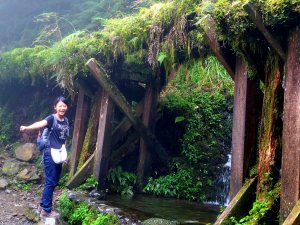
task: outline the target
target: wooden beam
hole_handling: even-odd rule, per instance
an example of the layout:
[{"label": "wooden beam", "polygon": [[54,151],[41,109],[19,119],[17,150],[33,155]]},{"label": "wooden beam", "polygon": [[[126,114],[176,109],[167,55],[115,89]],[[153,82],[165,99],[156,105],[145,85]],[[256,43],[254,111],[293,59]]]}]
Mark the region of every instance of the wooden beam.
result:
[{"label": "wooden beam", "polygon": [[122,111],[128,118],[134,127],[137,131],[146,141],[149,147],[156,151],[157,155],[162,161],[167,162],[167,154],[165,150],[159,143],[156,139],[153,133],[148,129],[145,126],[139,117],[132,110],[129,104],[126,99],[123,95],[118,89],[109,79],[106,73],[102,68],[98,66],[95,59],[90,59],[86,64],[89,68],[91,72],[98,82],[102,87],[108,94],[114,102]]},{"label": "wooden beam", "polygon": [[77,171],[71,179],[67,182],[66,186],[70,189],[71,189],[75,188],[79,186],[86,181],[87,178],[92,174],[94,163],[95,153],[93,153],[90,157],[80,169],[80,170]]},{"label": "wooden beam", "polygon": [[137,132],[133,132],[129,137],[128,136],[126,142],[117,149],[113,151],[111,156],[110,163],[109,167],[112,168],[116,166],[121,160],[129,154],[133,152],[137,149],[134,145],[135,145],[139,137],[138,133]]},{"label": "wooden beam", "polygon": [[227,224],[226,221],[230,223],[230,217],[234,217],[237,221],[243,217],[248,213],[252,206],[252,202],[256,201],[255,200],[255,190],[257,182],[257,177],[255,177],[244,184],[243,186],[231,201],[224,211],[222,213],[218,218],[214,225],[218,225]]},{"label": "wooden beam", "polygon": [[300,223],[300,200],[298,200],[296,204],[293,208],[291,212],[286,219],[282,225],[299,225]]},{"label": "wooden beam", "polygon": [[288,51],[286,65],[285,91],[284,98],[283,138],[282,155],[282,168],[281,187],[280,214],[283,221],[287,217],[298,200],[300,196],[300,123],[300,41],[300,26],[298,26],[292,30],[289,40],[288,47]]},{"label": "wooden beam", "polygon": [[216,26],[214,21],[211,17],[207,16],[205,20],[203,21],[202,26],[205,32],[204,34],[204,38],[208,44],[215,55],[227,71],[233,80],[235,79],[235,74],[234,70],[230,65],[228,58],[227,60],[224,54],[221,50],[221,48],[217,39],[217,35],[215,29]]},{"label": "wooden beam", "polygon": [[248,3],[244,5],[243,6],[245,10],[248,14],[250,18],[256,26],[266,39],[272,48],[273,48],[283,61],[287,60],[286,59],[286,55],[282,47],[281,46],[266,28],[263,23],[263,20],[261,15],[257,7],[251,3]]},{"label": "wooden beam", "polygon": [[259,82],[254,79],[252,80],[248,79],[248,67],[241,57],[236,57],[236,64],[234,104],[232,135],[232,161],[230,183],[230,200],[236,195],[243,185],[244,178],[248,175],[250,166],[255,164],[256,149],[257,143],[258,113],[258,88]]},{"label": "wooden beam", "polygon": [[73,134],[71,155],[70,176],[72,177],[75,173],[78,165],[80,154],[81,149],[83,145],[85,131],[86,131],[87,112],[88,110],[88,102],[85,96],[84,92],[80,87],[77,102],[76,112],[75,119]]},{"label": "wooden beam", "polygon": [[[124,118],[113,131],[112,138],[112,145],[114,148],[114,146],[126,133],[132,126],[132,124],[126,116]],[[141,116],[143,111],[144,102],[143,100],[138,103],[138,104],[135,111],[137,116]]]},{"label": "wooden beam", "polygon": [[78,84],[79,89],[83,91],[85,95],[92,99],[94,95],[88,86],[80,79],[78,79],[77,81],[76,79],[77,86]]},{"label": "wooden beam", "polygon": [[111,149],[111,140],[112,134],[111,136],[112,127],[111,122],[113,107],[113,103],[107,92],[104,89],[102,92],[101,106],[100,108],[99,123],[97,139],[95,154],[95,159],[94,164],[93,173],[96,179],[99,183],[98,189],[103,190],[106,188],[106,179],[109,162]]}]

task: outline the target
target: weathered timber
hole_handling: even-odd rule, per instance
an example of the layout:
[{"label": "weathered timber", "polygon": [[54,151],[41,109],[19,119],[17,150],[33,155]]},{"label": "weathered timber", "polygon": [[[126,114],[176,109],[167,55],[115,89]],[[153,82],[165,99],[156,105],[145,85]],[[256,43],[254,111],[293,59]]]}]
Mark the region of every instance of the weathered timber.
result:
[{"label": "weathered timber", "polygon": [[281,46],[272,35],[266,28],[263,23],[263,20],[261,15],[258,9],[255,5],[251,3],[248,3],[243,6],[245,10],[248,14],[251,19],[258,29],[263,35],[266,39],[272,48],[273,48],[283,61],[287,60],[286,59],[286,55],[282,47]]},{"label": "weathered timber", "polygon": [[243,61],[241,57],[237,57],[236,60],[235,88],[234,103],[232,136],[232,162],[230,182],[230,199],[232,199],[241,188],[244,180],[248,175],[250,167],[254,165],[256,160],[257,142],[258,115],[259,109],[259,99],[261,98],[258,91],[259,82],[256,78],[250,79],[248,77],[248,69],[247,64]]},{"label": "weathered timber", "polygon": [[94,96],[93,92],[90,90],[90,86],[89,88],[86,83],[81,79],[77,79],[76,82],[77,86],[78,84],[79,89],[81,89],[84,93],[84,94],[90,98],[91,100]]},{"label": "weathered timber", "polygon": [[117,149],[113,151],[111,157],[109,167],[112,168],[116,166],[119,163],[129,154],[135,151],[136,149],[134,145],[135,145],[139,137],[139,136],[136,131],[127,138],[126,142]]},{"label": "weathered timber", "polygon": [[228,59],[226,57],[222,51],[219,43],[217,39],[217,34],[215,28],[216,26],[214,21],[212,17],[207,16],[205,20],[201,24],[205,32],[204,35],[204,37],[206,41],[215,55],[227,71],[234,81],[235,77],[235,73],[234,70],[230,64]]},{"label": "weathered timber", "polygon": [[94,164],[95,153],[93,153],[90,157],[85,163],[74,175],[67,183],[66,186],[70,189],[75,188],[82,184],[92,173]]},{"label": "weathered timber", "polygon": [[[149,84],[146,89],[144,101],[144,108],[142,120],[145,126],[152,132],[154,132],[155,124],[155,115],[157,107],[158,90],[153,87]],[[140,141],[139,160],[137,170],[137,185],[139,188],[141,190],[145,183],[147,178],[150,176],[151,166],[151,150],[147,144],[146,140],[143,137]]]},{"label": "weathered timber", "polygon": [[99,90],[95,92],[92,103],[92,107],[89,118],[88,122],[88,126],[84,137],[84,140],[82,148],[78,165],[79,169],[81,167],[94,151],[97,139],[97,135],[99,122],[99,115],[101,102],[102,92],[100,88]]},{"label": "weathered timber", "polygon": [[74,126],[73,136],[72,143],[71,160],[70,171],[70,175],[71,177],[75,174],[79,160],[80,154],[81,149],[83,144],[83,140],[84,134],[86,130],[87,113],[88,109],[88,101],[85,96],[84,92],[80,87],[77,102],[76,112]]},{"label": "weathered timber", "polygon": [[[253,178],[253,179],[247,181],[242,187],[239,191],[234,197],[226,208],[223,212],[218,218],[216,222],[213,224],[216,225],[227,224],[226,221],[229,222],[231,217],[233,216],[238,220],[243,217],[248,213],[252,206],[252,204],[251,203],[255,201],[255,190],[257,183],[257,178]],[[232,223],[227,223],[230,224]]]},{"label": "weathered timber", "polygon": [[123,95],[113,83],[109,79],[106,73],[102,68],[98,66],[95,59],[90,59],[86,64],[89,68],[91,72],[98,82],[109,95],[115,103],[129,119],[133,126],[142,137],[146,140],[147,144],[151,148],[156,151],[157,155],[161,160],[165,162],[168,160],[167,155],[165,150],[159,143],[156,139],[153,133],[148,129],[145,126],[141,120],[132,110],[129,104]]},{"label": "weathered timber", "polygon": [[300,145],[300,40],[300,25],[292,31],[289,39],[288,50],[286,65],[285,91],[284,98],[283,139],[283,143],[282,152],[283,150],[282,163],[281,206],[280,213],[283,220],[287,217],[298,200],[300,196]]},{"label": "weathered timber", "polygon": [[282,225],[299,225],[300,223],[300,201],[299,199],[288,216],[285,220]]},{"label": "weathered timber", "polygon": [[277,54],[273,54],[274,58],[267,63],[266,68],[266,78],[262,112],[260,130],[259,151],[258,174],[257,200],[264,201],[269,197],[268,192],[272,190],[274,184],[279,180],[279,172],[277,168],[281,168],[281,151],[282,121],[280,117],[283,106],[283,90],[281,85],[283,74],[283,65],[282,61]]},{"label": "weathered timber", "polygon": [[93,173],[97,181],[99,182],[98,189],[103,190],[106,188],[106,179],[109,162],[110,158],[111,148],[111,138],[112,126],[111,122],[113,107],[113,103],[107,92],[103,88],[102,91],[101,105],[100,109],[99,122],[97,140],[95,154],[95,159],[94,164]]},{"label": "weathered timber", "polygon": [[[128,140],[120,147],[112,153],[110,165],[113,166],[120,162],[121,159],[134,150],[134,146],[132,146],[135,142],[139,136],[137,133],[132,134],[134,135],[129,136]],[[83,182],[81,177],[88,177],[92,172],[93,164],[94,162],[95,152],[91,154],[93,155],[88,156],[89,158],[84,160],[83,164],[80,168],[81,173],[76,173],[71,179],[70,188],[74,188],[78,184],[82,184],[79,182]],[[121,130],[125,132],[127,131],[124,127],[130,128],[132,126],[130,122],[130,127],[126,127],[128,124],[128,119],[124,119],[122,123],[121,121],[121,126],[118,126]],[[117,136],[111,135],[113,136],[111,137],[116,139],[112,139],[112,146],[117,142],[120,137],[122,133],[121,131],[119,135],[115,135]],[[140,110],[138,105],[137,107],[137,113],[142,113],[143,104],[143,100],[139,104],[141,108]],[[98,117],[96,129],[98,128],[99,112],[95,111],[95,115]],[[100,111],[100,106],[101,100],[99,97],[99,107],[97,106],[94,107],[99,111]],[[85,135],[87,136],[91,138],[90,135]],[[96,122],[94,121],[96,120],[92,119],[90,120]],[[90,125],[89,126],[89,127],[93,125],[96,125],[94,124]],[[88,134],[89,132],[89,128],[87,132]],[[91,110],[93,112],[96,110]],[[85,171],[87,171],[85,176]],[[101,96],[101,93],[98,95]],[[98,103],[96,104],[93,105],[98,105]],[[98,136],[96,135],[91,135],[94,136]],[[118,133],[120,132],[115,131]],[[94,113],[92,116],[93,117]]]},{"label": "weathered timber", "polygon": [[[132,126],[132,123],[127,119],[129,118],[125,117],[124,118],[113,131],[112,138],[112,146],[114,146],[126,133]],[[143,111],[144,102],[142,99],[137,106],[135,111],[137,116],[141,116]]]}]

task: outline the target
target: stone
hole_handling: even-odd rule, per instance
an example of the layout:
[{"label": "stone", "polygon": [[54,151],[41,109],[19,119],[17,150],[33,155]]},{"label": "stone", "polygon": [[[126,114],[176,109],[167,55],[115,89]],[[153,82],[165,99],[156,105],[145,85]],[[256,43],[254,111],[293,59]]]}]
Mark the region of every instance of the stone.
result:
[{"label": "stone", "polygon": [[40,180],[40,176],[35,166],[31,166],[30,168],[25,168],[21,171],[18,173],[17,177],[19,180],[28,181],[35,181]]},{"label": "stone", "polygon": [[2,168],[2,173],[8,176],[12,176],[16,175],[19,171],[19,169],[20,165],[16,162],[12,160],[6,160]]},{"label": "stone", "polygon": [[27,162],[33,159],[35,151],[36,151],[36,144],[30,143],[26,143],[22,145],[15,149],[15,157],[20,160],[23,161]]},{"label": "stone", "polygon": [[8,181],[5,179],[0,179],[0,190],[1,190],[5,189],[8,185]]},{"label": "stone", "polygon": [[172,221],[164,219],[158,218],[152,218],[148,219],[142,222],[143,225],[175,225],[180,224],[176,221]]}]

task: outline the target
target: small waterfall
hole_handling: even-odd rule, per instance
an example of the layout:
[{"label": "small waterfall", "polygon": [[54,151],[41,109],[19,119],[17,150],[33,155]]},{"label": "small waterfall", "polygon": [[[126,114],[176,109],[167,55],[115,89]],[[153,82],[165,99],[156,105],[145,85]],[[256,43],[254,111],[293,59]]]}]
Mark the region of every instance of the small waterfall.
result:
[{"label": "small waterfall", "polygon": [[216,192],[216,200],[213,202],[207,202],[207,203],[219,205],[223,205],[227,206],[229,203],[229,183],[230,179],[231,161],[231,154],[228,154],[228,159],[226,163],[222,168],[222,170],[220,176],[215,180]]}]

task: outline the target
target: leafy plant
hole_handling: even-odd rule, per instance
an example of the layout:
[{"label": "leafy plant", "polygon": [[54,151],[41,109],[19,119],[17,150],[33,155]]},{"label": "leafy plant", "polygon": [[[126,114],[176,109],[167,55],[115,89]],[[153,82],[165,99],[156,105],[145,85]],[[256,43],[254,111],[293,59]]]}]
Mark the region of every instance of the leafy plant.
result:
[{"label": "leafy plant", "polygon": [[59,197],[57,205],[58,205],[58,208],[62,215],[62,218],[66,221],[71,224],[93,225],[112,225],[119,224],[120,221],[118,219],[116,215],[112,214],[106,214],[98,213],[94,208],[89,206],[87,203],[83,202],[78,203],[74,201],[74,202],[69,199],[66,193],[64,193]]},{"label": "leafy plant", "polygon": [[107,177],[108,179],[109,190],[112,192],[120,193],[121,195],[126,196],[133,196],[133,188],[136,182],[136,175],[132,173],[127,172],[122,170],[122,169],[119,165],[119,167],[112,169],[109,173]]},{"label": "leafy plant", "polygon": [[85,182],[77,188],[77,190],[81,190],[85,188],[85,187],[94,188],[94,189],[98,187],[98,182],[95,177],[96,176],[92,175],[91,176],[87,178]]},{"label": "leafy plant", "polygon": [[17,182],[15,187],[19,190],[24,191],[29,191],[31,188],[33,184],[31,183]]},{"label": "leafy plant", "polygon": [[153,194],[158,196],[178,198],[192,200],[204,200],[205,197],[203,191],[202,193],[203,188],[203,184],[200,180],[196,178],[195,173],[192,168],[179,168],[178,171],[165,176],[162,176],[156,179],[150,178],[149,179],[147,184],[143,190],[144,193]]},{"label": "leafy plant", "polygon": [[184,125],[180,141],[180,155],[170,163],[171,173],[155,179],[151,178],[144,190],[147,193],[163,196],[181,198],[200,201],[205,200],[212,200],[210,196],[216,196],[218,189],[216,184],[218,175],[221,173],[221,169],[227,160],[227,155],[230,151],[231,133],[231,119],[233,88],[233,83],[231,79],[214,57],[208,57],[204,61],[200,60],[198,61],[192,60],[184,64],[173,81],[167,88],[164,93],[161,104],[164,111],[171,112],[174,117],[174,123]]},{"label": "leafy plant", "polygon": [[0,107],[0,145],[4,145],[8,143],[12,138],[13,134],[13,116],[12,112],[8,112],[8,109],[4,107]]},{"label": "leafy plant", "polygon": [[63,219],[68,220],[70,217],[74,209],[75,205],[68,197],[67,193],[65,191],[58,199],[57,205],[59,210],[61,213]]},{"label": "leafy plant", "polygon": [[94,215],[94,213],[90,210],[88,205],[86,203],[82,202],[81,202],[78,207],[76,207],[69,220],[71,224],[75,224],[79,222],[82,222],[82,225],[90,225],[93,219]]}]

